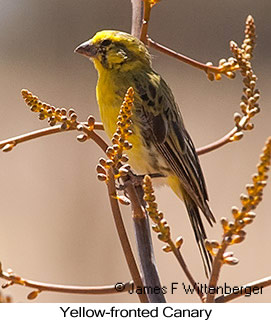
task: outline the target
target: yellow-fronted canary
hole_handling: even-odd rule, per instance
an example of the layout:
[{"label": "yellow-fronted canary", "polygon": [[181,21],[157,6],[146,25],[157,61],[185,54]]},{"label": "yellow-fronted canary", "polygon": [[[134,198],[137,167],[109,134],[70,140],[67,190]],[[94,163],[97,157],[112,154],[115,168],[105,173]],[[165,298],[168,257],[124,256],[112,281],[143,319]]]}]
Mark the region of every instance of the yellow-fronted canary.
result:
[{"label": "yellow-fronted canary", "polygon": [[111,139],[115,131],[117,119],[122,101],[128,88],[132,86],[135,92],[134,99],[134,106],[132,118],[132,134],[129,141],[134,146],[128,153],[131,166],[138,172],[142,174],[149,174],[158,173],[164,176],[166,182],[180,198],[184,201],[205,266],[210,271],[211,265],[211,256],[205,248],[204,242],[206,234],[199,211],[202,211],[210,225],[216,221],[208,205],[208,196],[203,175],[193,142],[185,127],[179,108],[169,87],[162,77],[152,69],[151,57],[145,45],[138,39],[125,32],[105,30],[97,33],[94,37],[78,46],[75,51],[91,59],[98,73],[98,81],[96,89],[96,94],[102,121],[106,132]]}]

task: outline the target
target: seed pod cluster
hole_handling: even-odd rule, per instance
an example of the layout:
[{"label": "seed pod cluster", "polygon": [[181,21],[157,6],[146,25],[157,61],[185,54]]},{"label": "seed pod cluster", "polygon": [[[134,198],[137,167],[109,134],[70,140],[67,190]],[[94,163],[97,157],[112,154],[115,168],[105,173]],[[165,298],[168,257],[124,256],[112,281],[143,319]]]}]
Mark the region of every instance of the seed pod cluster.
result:
[{"label": "seed pod cluster", "polygon": [[246,57],[249,61],[252,57],[252,54],[255,47],[256,39],[256,35],[255,30],[256,28],[253,17],[250,14],[247,18],[246,22],[245,33],[245,38],[242,45],[242,49],[244,50],[246,54]]},{"label": "seed pod cluster", "polygon": [[158,206],[156,202],[155,203],[156,198],[154,194],[154,192],[150,176],[146,175],[143,182],[144,197],[143,197],[147,204],[147,205],[146,209],[150,217],[154,223],[151,228],[157,233],[158,233],[158,237],[161,241],[166,242],[168,242],[171,238],[170,233],[170,229],[164,217],[162,212],[158,210]]},{"label": "seed pod cluster", "polygon": [[[252,176],[253,183],[246,185],[247,194],[241,194],[240,199],[242,206],[240,210],[237,206],[232,207],[232,211],[233,221],[230,221],[226,218],[221,218],[221,223],[223,230],[223,240],[221,244],[217,241],[213,240],[212,241],[208,240],[205,243],[206,248],[211,254],[215,256],[217,251],[215,249],[221,248],[223,243],[227,243],[229,245],[240,243],[245,240],[246,233],[244,229],[246,225],[251,224],[256,216],[257,215],[253,212],[260,202],[261,202],[263,194],[263,190],[266,185],[267,175],[271,162],[271,137],[269,137],[266,142],[261,155],[260,156],[260,161],[257,166],[257,173]],[[238,260],[231,255],[223,255],[223,263],[234,265],[238,263]]]},{"label": "seed pod cluster", "polygon": [[78,124],[77,119],[77,115],[73,109],[57,108],[44,102],[40,101],[38,97],[32,94],[30,91],[23,89],[21,93],[26,103],[30,108],[32,112],[39,112],[39,119],[42,120],[48,119],[49,126],[53,126],[57,123],[61,123],[61,127],[63,130],[67,130],[71,128],[75,129]]},{"label": "seed pod cluster", "polygon": [[257,77],[253,71],[250,61],[252,57],[252,53],[255,46],[255,41],[256,37],[255,30],[255,25],[252,16],[248,16],[246,21],[245,38],[240,49],[235,42],[231,41],[230,46],[231,50],[240,69],[240,71],[243,77],[243,85],[244,83],[243,94],[241,100],[240,107],[242,114],[236,113],[234,115],[234,119],[236,126],[236,133],[229,140],[234,141],[240,140],[243,136],[243,130],[251,130],[255,127],[250,121],[254,116],[260,112],[258,101],[260,97],[259,91],[256,87],[256,83]]},{"label": "seed pod cluster", "polygon": [[[239,66],[236,59],[232,57],[229,57],[227,60],[223,58],[224,59],[220,59],[218,67],[219,72],[215,73],[211,72],[213,71],[208,71],[207,74],[207,76],[210,81],[217,80],[217,81],[221,80],[222,76],[222,74],[226,75],[228,78],[233,79],[234,79],[236,75],[235,71],[239,69]],[[211,62],[207,62],[206,65],[209,66],[213,66],[213,63]]]},{"label": "seed pod cluster", "polygon": [[146,209],[150,218],[155,223],[151,226],[154,232],[158,233],[158,239],[168,244],[163,247],[163,251],[167,252],[171,252],[173,248],[179,249],[183,243],[183,238],[179,236],[174,244],[171,238],[170,228],[166,221],[162,212],[158,210],[158,206],[155,201],[156,199],[152,185],[151,179],[149,175],[146,175],[143,181],[144,199],[147,205]]},{"label": "seed pod cluster", "polygon": [[132,121],[131,122],[132,111],[134,96],[134,91],[131,86],[127,91],[123,102],[120,109],[117,121],[117,128],[113,136],[112,141],[112,146],[108,148],[107,155],[114,163],[115,167],[121,162],[128,162],[128,155],[123,155],[123,151],[132,149],[132,144],[128,142],[129,137],[132,133],[131,127]]},{"label": "seed pod cluster", "polygon": [[[236,53],[232,49],[232,44],[235,44],[235,42],[230,42],[230,47],[235,57],[230,57],[227,59],[220,59],[218,67],[219,72],[215,73],[211,71],[208,71],[207,74],[208,79],[212,81],[215,80],[219,80],[222,78],[222,74],[226,75],[229,79],[234,79],[236,75],[235,71],[241,69],[241,72],[243,75],[242,66],[245,62],[249,61],[252,57],[252,53],[255,46],[256,35],[255,32],[255,26],[253,17],[249,15],[246,20],[245,37],[240,49],[242,53],[242,59],[245,61],[241,62],[236,56]],[[205,64],[208,66],[213,66],[213,62],[209,62]]]},{"label": "seed pod cluster", "polygon": [[[106,151],[106,154],[108,158],[107,160],[103,158],[100,159],[96,169],[98,174],[98,179],[102,181],[107,181],[107,170],[111,168],[116,179],[127,174],[130,169],[130,165],[126,164],[128,160],[128,156],[122,152],[126,150],[130,150],[132,147],[128,140],[129,137],[132,133],[131,129],[132,120],[131,122],[132,111],[134,96],[134,90],[130,87],[127,91],[120,109],[117,122],[117,127],[116,131],[113,136],[112,141],[112,146],[109,146]],[[129,200],[125,197],[118,196],[120,203],[127,205],[129,204]]]}]

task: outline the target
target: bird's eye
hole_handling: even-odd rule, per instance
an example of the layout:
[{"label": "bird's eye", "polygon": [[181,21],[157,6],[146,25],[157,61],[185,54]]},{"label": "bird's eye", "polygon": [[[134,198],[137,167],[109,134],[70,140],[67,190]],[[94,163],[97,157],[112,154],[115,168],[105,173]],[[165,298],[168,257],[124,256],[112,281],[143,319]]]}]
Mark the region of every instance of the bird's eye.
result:
[{"label": "bird's eye", "polygon": [[110,45],[112,42],[110,39],[106,39],[101,42],[101,46],[105,46],[105,47]]}]

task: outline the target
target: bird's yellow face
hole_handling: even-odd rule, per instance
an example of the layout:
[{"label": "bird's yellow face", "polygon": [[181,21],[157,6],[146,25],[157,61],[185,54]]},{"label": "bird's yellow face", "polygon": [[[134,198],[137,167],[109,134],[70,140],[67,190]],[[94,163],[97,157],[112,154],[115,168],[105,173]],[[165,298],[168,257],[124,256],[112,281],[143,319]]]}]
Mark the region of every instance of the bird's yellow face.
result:
[{"label": "bird's yellow face", "polygon": [[150,66],[150,55],[144,44],[139,40],[131,35],[123,32],[106,30],[97,33],[94,37],[78,46],[75,50],[75,52],[79,53],[93,60],[95,66],[99,73],[104,71],[102,70],[118,70],[127,71],[131,69],[137,68],[141,65],[144,66]]}]

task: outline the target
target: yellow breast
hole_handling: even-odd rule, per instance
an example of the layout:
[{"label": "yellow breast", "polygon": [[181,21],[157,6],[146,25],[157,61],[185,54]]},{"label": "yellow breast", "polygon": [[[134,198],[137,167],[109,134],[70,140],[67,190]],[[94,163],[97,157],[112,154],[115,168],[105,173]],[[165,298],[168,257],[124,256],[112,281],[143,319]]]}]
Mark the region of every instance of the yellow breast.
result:
[{"label": "yellow breast", "polygon": [[[111,73],[105,73],[105,72],[100,75],[97,85],[96,90],[97,101],[99,106],[101,119],[103,123],[106,133],[111,140],[115,132],[117,127],[116,125],[119,112],[125,93],[127,89],[122,89],[116,86],[115,80],[112,79]],[[133,146],[132,150],[127,151],[129,158],[129,162],[134,169],[138,172],[142,173],[149,173],[153,172],[151,160],[150,152],[143,144],[139,128],[133,126],[133,134],[129,137],[129,141]],[[130,86],[127,84],[127,88]]]}]

